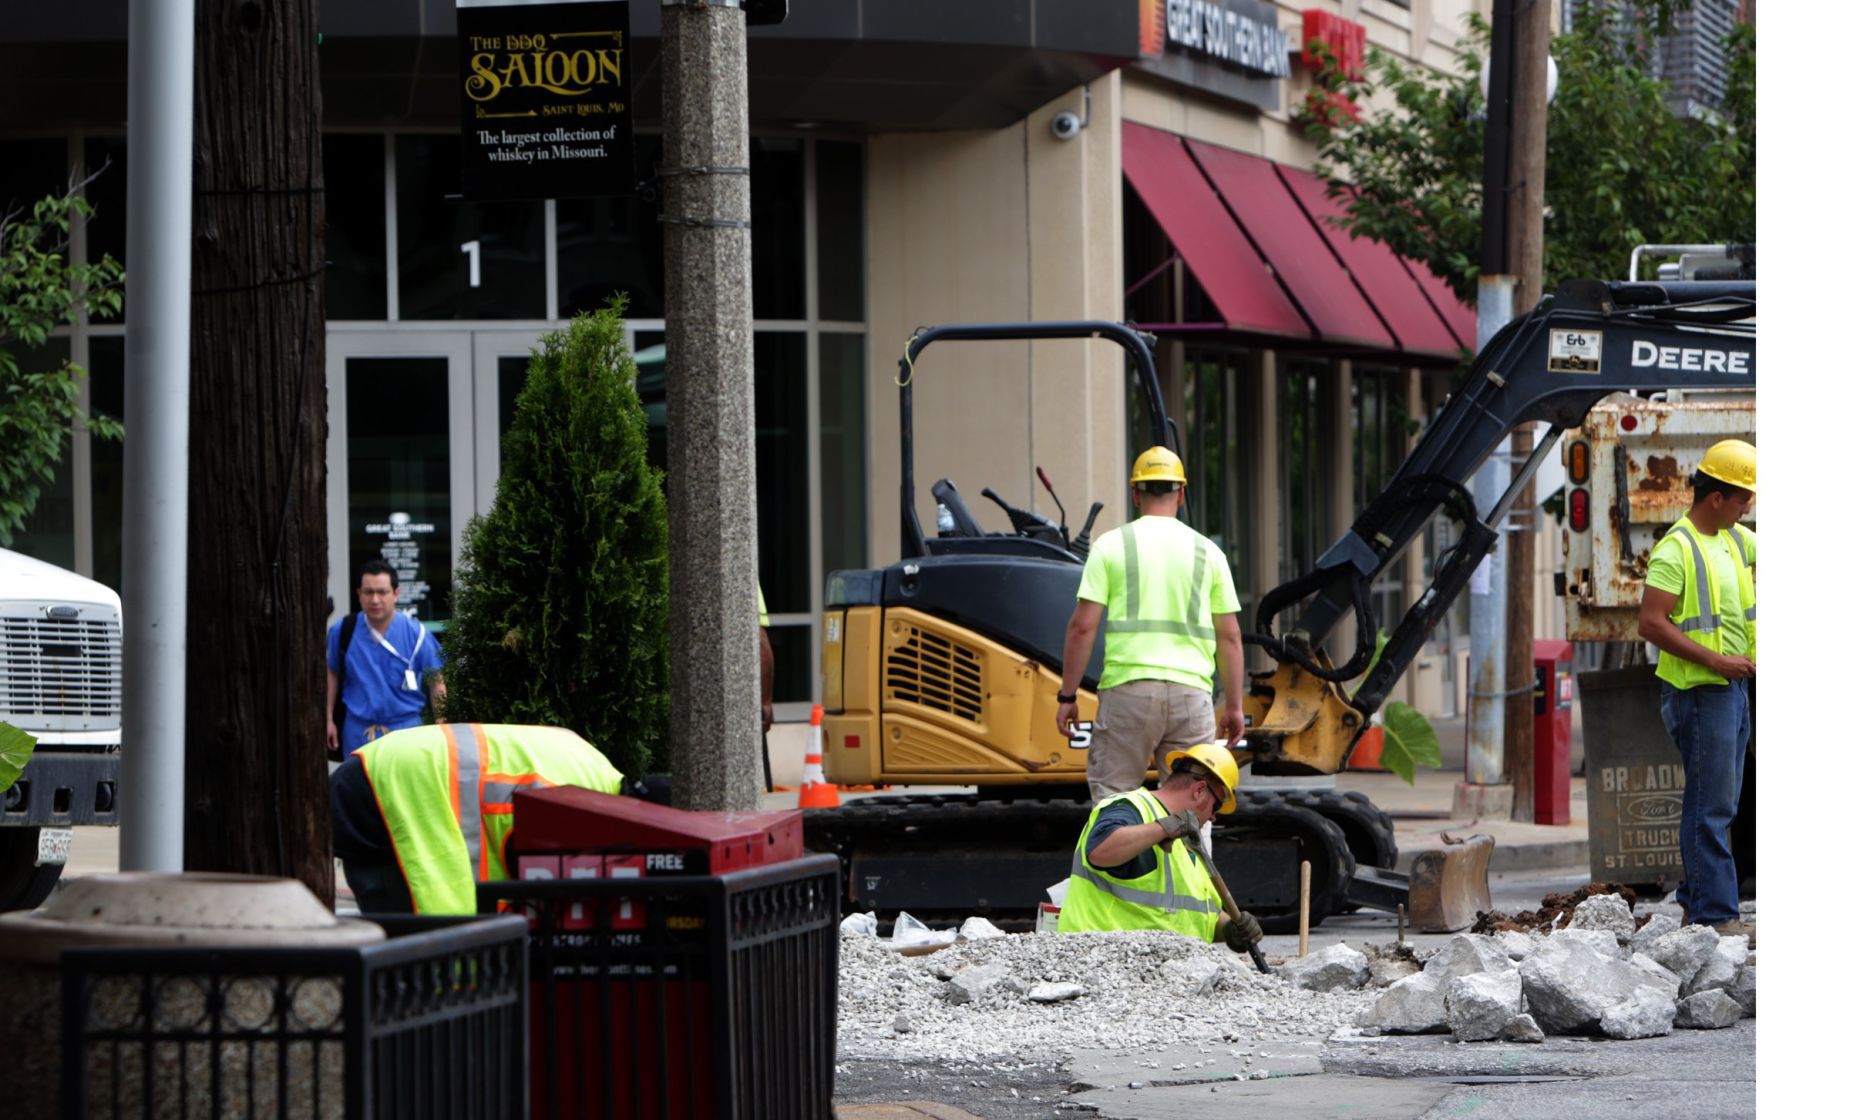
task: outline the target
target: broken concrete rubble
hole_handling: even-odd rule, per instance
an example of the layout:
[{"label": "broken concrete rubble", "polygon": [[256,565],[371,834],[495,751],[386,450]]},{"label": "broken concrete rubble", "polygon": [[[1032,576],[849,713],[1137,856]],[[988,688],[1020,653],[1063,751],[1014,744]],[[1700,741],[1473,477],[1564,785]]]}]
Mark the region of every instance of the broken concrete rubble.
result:
[{"label": "broken concrete rubble", "polygon": [[1357,988],[1367,984],[1370,974],[1368,958],[1362,953],[1341,942],[1285,964],[1279,971],[1284,978],[1300,988],[1322,992],[1327,992]]},{"label": "broken concrete rubble", "polygon": [[1370,988],[1384,988],[1401,979],[1419,973],[1422,969],[1422,963],[1411,947],[1401,943],[1392,943],[1385,946],[1365,943],[1362,950],[1368,961]]},{"label": "broken concrete rubble", "polygon": [[1514,930],[1503,930],[1494,935],[1496,942],[1513,962],[1519,962],[1532,952],[1538,942],[1534,936],[1525,932]]},{"label": "broken concrete rubble", "polygon": [[1741,969],[1732,985],[1727,987],[1726,992],[1742,1008],[1743,1017],[1756,1017],[1757,975],[1757,965],[1749,964]]},{"label": "broken concrete rubble", "polygon": [[1733,1026],[1742,1016],[1742,1008],[1723,991],[1713,989],[1693,994],[1676,1004],[1675,1026],[1696,1029],[1719,1029]]},{"label": "broken concrete rubble", "polygon": [[1672,995],[1657,987],[1643,985],[1628,998],[1608,1008],[1602,1013],[1599,1024],[1600,1032],[1612,1038],[1633,1040],[1670,1034],[1677,1015],[1677,1004]]},{"label": "broken concrete rubble", "polygon": [[1357,1026],[1377,1028],[1386,1033],[1428,1033],[1446,1030],[1446,990],[1451,978],[1429,969],[1392,984],[1380,996],[1373,1007],[1357,1020]]},{"label": "broken concrete rubble", "polygon": [[1446,1023],[1460,1041],[1485,1041],[1498,1038],[1514,1018],[1523,1012],[1523,986],[1520,974],[1513,968],[1498,972],[1481,972],[1451,979],[1445,995]]},{"label": "broken concrete rubble", "polygon": [[1032,985],[1026,998],[1039,1003],[1054,1003],[1077,998],[1085,993],[1085,989],[1077,983],[1065,982],[1060,983],[1043,982]]},{"label": "broken concrete rubble", "polygon": [[1529,1043],[1539,1043],[1545,1041],[1545,1034],[1531,1015],[1524,1013],[1514,1017],[1506,1025],[1501,1037],[1505,1041]]},{"label": "broken concrete rubble", "polygon": [[[1609,929],[1570,928],[1557,931],[1549,940],[1572,941],[1584,944],[1609,960],[1619,960],[1625,957],[1618,937]],[[1610,898],[1614,896],[1595,896],[1599,899]]]},{"label": "broken concrete rubble", "polygon": [[1640,954],[1654,960],[1676,974],[1681,984],[1688,985],[1699,973],[1719,944],[1720,936],[1712,927],[1693,924],[1662,936],[1641,950]]},{"label": "broken concrete rubble", "polygon": [[1647,923],[1634,933],[1631,944],[1634,953],[1641,951],[1662,937],[1680,928],[1676,920],[1663,913],[1656,913],[1651,915]]},{"label": "broken concrete rubble", "polygon": [[952,1004],[968,1004],[981,999],[996,989],[1020,988],[1019,981],[1015,980],[1004,966],[997,964],[967,968],[953,975],[946,984],[943,997]]},{"label": "broken concrete rubble", "polygon": [[1660,977],[1629,962],[1607,958],[1583,939],[1552,937],[1519,965],[1526,1002],[1537,1022],[1547,1034],[1588,1033],[1598,1030],[1604,1012],[1632,997],[1641,987],[1662,991],[1665,985]]},{"label": "broken concrete rubble", "polygon": [[1436,972],[1449,978],[1468,975],[1479,972],[1500,972],[1511,968],[1514,962],[1493,936],[1469,933],[1456,935],[1427,962],[1425,972]]},{"label": "broken concrete rubble", "polygon": [[1611,894],[1589,896],[1576,906],[1567,928],[1571,930],[1611,931],[1620,944],[1629,943],[1638,929],[1631,907],[1622,896]]},{"label": "broken concrete rubble", "polygon": [[1164,962],[1159,971],[1174,991],[1184,994],[1204,995],[1230,983],[1231,978],[1225,965],[1210,957],[1190,957]]},{"label": "broken concrete rubble", "polygon": [[1707,961],[1687,985],[1683,995],[1689,995],[1713,989],[1726,989],[1733,985],[1746,963],[1750,950],[1747,936],[1722,936]]}]

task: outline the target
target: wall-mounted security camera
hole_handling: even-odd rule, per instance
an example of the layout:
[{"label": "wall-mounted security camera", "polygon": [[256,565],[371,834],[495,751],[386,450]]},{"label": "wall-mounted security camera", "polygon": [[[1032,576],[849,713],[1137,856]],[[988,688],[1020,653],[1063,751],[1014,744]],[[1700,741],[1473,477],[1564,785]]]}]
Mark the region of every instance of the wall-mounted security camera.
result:
[{"label": "wall-mounted security camera", "polygon": [[1070,140],[1076,137],[1084,126],[1079,115],[1069,111],[1063,111],[1053,116],[1050,123],[1051,132],[1055,138],[1061,140]]}]

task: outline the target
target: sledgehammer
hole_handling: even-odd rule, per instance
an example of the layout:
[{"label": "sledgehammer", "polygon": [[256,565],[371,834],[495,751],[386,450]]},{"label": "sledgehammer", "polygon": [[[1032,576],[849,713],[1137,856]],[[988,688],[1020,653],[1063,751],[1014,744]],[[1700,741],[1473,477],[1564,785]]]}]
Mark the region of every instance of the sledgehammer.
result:
[{"label": "sledgehammer", "polygon": [[[1203,851],[1193,836],[1186,836],[1187,841],[1191,849],[1200,857],[1207,867],[1212,882],[1219,896],[1222,908],[1232,918],[1236,920],[1241,916],[1241,912],[1233,900],[1230,891],[1212,858]],[[1248,955],[1260,973],[1270,974],[1271,970],[1258,946],[1249,946]]]}]

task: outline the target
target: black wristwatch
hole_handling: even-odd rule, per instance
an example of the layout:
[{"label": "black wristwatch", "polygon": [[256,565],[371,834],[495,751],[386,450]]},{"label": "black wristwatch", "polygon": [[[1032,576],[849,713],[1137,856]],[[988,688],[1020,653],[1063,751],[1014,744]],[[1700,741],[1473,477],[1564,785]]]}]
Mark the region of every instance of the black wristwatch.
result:
[{"label": "black wristwatch", "polygon": [[1077,697],[1074,693],[1057,692],[1056,697],[1057,702],[1063,704],[1076,703]]}]

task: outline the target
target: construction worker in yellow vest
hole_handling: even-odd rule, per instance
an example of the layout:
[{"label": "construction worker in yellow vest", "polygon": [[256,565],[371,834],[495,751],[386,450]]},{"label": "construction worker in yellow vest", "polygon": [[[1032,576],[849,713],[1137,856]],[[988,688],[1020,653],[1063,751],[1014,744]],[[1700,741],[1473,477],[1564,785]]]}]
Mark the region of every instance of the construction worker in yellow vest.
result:
[{"label": "construction worker in yellow vest", "polygon": [[1219,812],[1233,812],[1239,767],[1227,748],[1209,742],[1169,753],[1163,765],[1167,776],[1155,791],[1140,788],[1107,797],[1096,805],[1076,845],[1058,925],[1059,933],[1111,930],[1164,929],[1212,942],[1222,941],[1237,952],[1246,952],[1264,936],[1255,918],[1243,913],[1234,919],[1222,911],[1218,895],[1198,846],[1200,824]]},{"label": "construction worker in yellow vest", "polygon": [[[1221,738],[1234,745],[1243,733],[1244,659],[1236,613],[1240,607],[1223,550],[1177,518],[1187,484],[1180,459],[1166,447],[1152,447],[1137,458],[1129,481],[1139,519],[1101,535],[1089,551],[1063,647],[1063,673],[1055,720],[1062,736],[1074,738],[1078,721],[1077,692],[1101,625],[1105,633],[1104,661],[1087,759],[1087,781],[1094,801],[1141,786],[1154,756],[1160,760],[1169,750]],[[1217,660],[1225,693],[1221,716],[1216,720],[1212,696]]]},{"label": "construction worker in yellow vest", "polygon": [[475,884],[509,877],[504,851],[513,827],[512,794],[523,788],[575,786],[612,794],[620,793],[624,778],[599,751],[570,730],[555,727],[446,723],[391,732],[356,750],[329,778],[333,851],[363,913],[467,914],[476,912]]},{"label": "construction worker in yellow vest", "polygon": [[1753,924],[1740,921],[1737,876],[1728,834],[1738,809],[1752,722],[1750,686],[1756,671],[1756,534],[1741,524],[1756,497],[1757,451],[1751,444],[1731,438],[1709,448],[1693,478],[1694,501],[1687,515],[1676,522],[1652,550],[1639,617],[1639,635],[1661,651],[1657,666],[1663,719],[1684,761],[1685,783],[1679,840],[1685,878],[1676,893],[1687,923],[1708,924],[1724,935],[1754,935]]}]

